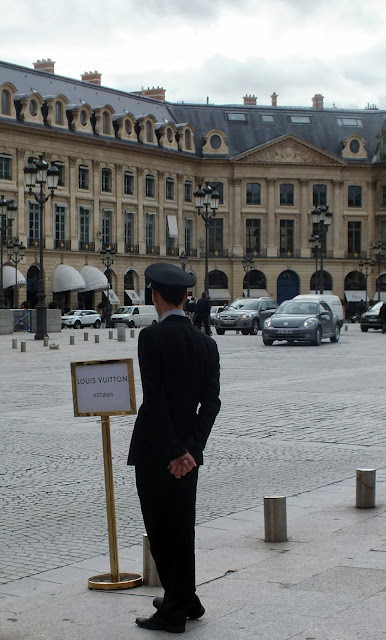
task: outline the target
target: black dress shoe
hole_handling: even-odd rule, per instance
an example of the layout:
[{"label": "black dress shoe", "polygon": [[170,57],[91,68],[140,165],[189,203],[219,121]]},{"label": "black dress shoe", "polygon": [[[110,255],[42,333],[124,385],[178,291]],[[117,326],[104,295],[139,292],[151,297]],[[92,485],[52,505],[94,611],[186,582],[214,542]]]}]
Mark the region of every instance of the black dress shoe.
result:
[{"label": "black dress shoe", "polygon": [[152,616],[148,618],[142,617],[138,617],[135,621],[138,626],[151,630],[161,630],[166,631],[170,633],[181,633],[185,632],[185,624],[181,625],[177,625],[170,622],[164,619],[157,613]]},{"label": "black dress shoe", "polygon": [[[205,611],[205,609],[199,600],[198,599],[192,607],[187,617],[193,620],[194,620],[198,619],[204,615]],[[163,598],[161,597],[156,597],[153,601],[153,606],[158,610],[161,606],[163,602]]]}]

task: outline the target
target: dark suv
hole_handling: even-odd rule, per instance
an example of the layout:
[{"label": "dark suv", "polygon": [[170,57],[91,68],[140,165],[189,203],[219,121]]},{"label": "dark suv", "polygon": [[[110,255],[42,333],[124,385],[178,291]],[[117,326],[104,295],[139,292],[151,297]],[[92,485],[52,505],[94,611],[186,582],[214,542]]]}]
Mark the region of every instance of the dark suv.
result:
[{"label": "dark suv", "polygon": [[217,334],[222,335],[227,331],[232,330],[240,330],[243,335],[256,335],[260,327],[262,327],[265,319],[272,315],[278,306],[274,300],[268,297],[262,297],[260,298],[239,298],[235,300],[221,312],[216,314],[214,320],[214,324]]}]

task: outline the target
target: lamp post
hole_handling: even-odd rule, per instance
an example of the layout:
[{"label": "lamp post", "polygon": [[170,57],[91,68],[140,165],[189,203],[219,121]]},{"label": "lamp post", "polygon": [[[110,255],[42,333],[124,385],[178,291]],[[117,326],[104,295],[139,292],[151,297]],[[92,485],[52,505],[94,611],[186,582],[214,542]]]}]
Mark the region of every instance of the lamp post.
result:
[{"label": "lamp post", "polygon": [[323,263],[324,253],[326,249],[326,238],[333,214],[329,209],[328,205],[321,205],[313,209],[311,213],[313,222],[317,230],[315,236],[320,243],[320,284],[319,282],[320,293],[324,293],[324,282]]},{"label": "lamp post", "polygon": [[381,299],[381,285],[380,278],[381,264],[383,260],[385,253],[385,245],[380,241],[376,241],[372,248],[372,252],[378,266],[378,277],[377,281],[378,297],[378,301],[382,300]]},{"label": "lamp post", "polygon": [[6,199],[2,194],[0,197],[0,207],[1,211],[0,216],[0,309],[6,309],[5,302],[3,283],[3,247],[6,240],[7,232],[12,226],[13,219],[8,216],[8,212],[17,210],[17,207],[14,203],[14,199]]},{"label": "lamp post", "polygon": [[186,270],[187,260],[187,256],[184,250],[179,256],[179,259],[181,263],[181,266],[184,271]]},{"label": "lamp post", "polygon": [[252,256],[247,254],[248,255],[245,255],[242,261],[243,267],[246,274],[247,292],[247,297],[250,297],[250,287],[249,276],[249,272],[253,269],[254,263]]},{"label": "lamp post", "polygon": [[102,263],[106,266],[108,284],[106,298],[107,296],[107,300],[106,311],[105,316],[106,328],[111,328],[111,308],[109,292],[111,286],[110,279],[110,269],[114,262],[116,251],[109,246],[104,247],[103,243],[100,252]]},{"label": "lamp post", "polygon": [[[29,157],[27,165],[24,167],[25,185],[28,190],[29,195],[33,195],[36,201],[39,205],[39,278],[36,311],[36,329],[35,340],[43,340],[47,335],[47,307],[45,303],[46,296],[43,257],[44,235],[43,225],[44,217],[44,206],[47,201],[54,196],[54,192],[58,185],[59,175],[59,170],[53,162],[49,168],[42,155],[37,158]],[[45,189],[46,183],[50,192],[46,196]],[[35,193],[33,190],[36,184],[39,192]]]},{"label": "lamp post", "polygon": [[25,250],[23,243],[16,242],[8,245],[8,258],[15,266],[15,291],[13,304],[15,309],[19,308],[18,307],[18,290],[17,292],[18,277],[17,266],[21,261],[24,258]]},{"label": "lamp post", "polygon": [[208,182],[205,182],[205,186],[203,189],[200,183],[198,190],[194,192],[195,202],[195,207],[205,224],[205,266],[204,289],[207,295],[209,294],[208,277],[209,237],[209,228],[210,220],[215,217],[219,204],[220,197],[217,190],[212,190]]},{"label": "lamp post", "polygon": [[[312,252],[315,259],[315,293],[318,293],[318,259],[320,254],[321,246],[320,240],[318,235],[312,235],[309,241],[311,244]],[[320,273],[319,275],[319,287],[320,285]]]},{"label": "lamp post", "polygon": [[369,276],[373,273],[374,269],[372,268],[375,266],[375,262],[366,258],[365,260],[361,260],[359,263],[359,269],[363,274],[365,278],[365,301],[367,307],[368,305],[368,280]]}]

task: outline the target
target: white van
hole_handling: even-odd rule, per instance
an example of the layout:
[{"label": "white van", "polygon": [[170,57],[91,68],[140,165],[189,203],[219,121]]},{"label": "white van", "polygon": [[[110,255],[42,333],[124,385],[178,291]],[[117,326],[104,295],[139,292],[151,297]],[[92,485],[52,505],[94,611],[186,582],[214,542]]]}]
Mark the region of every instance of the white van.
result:
[{"label": "white van", "polygon": [[119,307],[111,317],[111,323],[114,328],[119,323],[124,323],[130,328],[147,326],[158,322],[159,318],[155,308],[153,305],[136,305],[132,306],[127,306]]},{"label": "white van", "polygon": [[342,327],[344,323],[344,314],[342,305],[340,300],[338,296],[330,294],[321,294],[301,294],[294,297],[294,299],[299,299],[312,301],[317,302],[324,301],[328,304],[332,311],[337,317],[339,321],[340,327]]}]

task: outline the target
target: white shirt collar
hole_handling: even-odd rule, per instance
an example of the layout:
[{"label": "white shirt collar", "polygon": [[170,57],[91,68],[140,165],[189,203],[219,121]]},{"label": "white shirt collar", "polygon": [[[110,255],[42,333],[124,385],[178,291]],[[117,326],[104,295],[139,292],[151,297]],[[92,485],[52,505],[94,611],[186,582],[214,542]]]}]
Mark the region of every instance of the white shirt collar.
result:
[{"label": "white shirt collar", "polygon": [[160,317],[159,322],[161,322],[169,316],[172,315],[177,315],[186,317],[185,314],[184,310],[180,309],[173,309],[166,312]]}]

